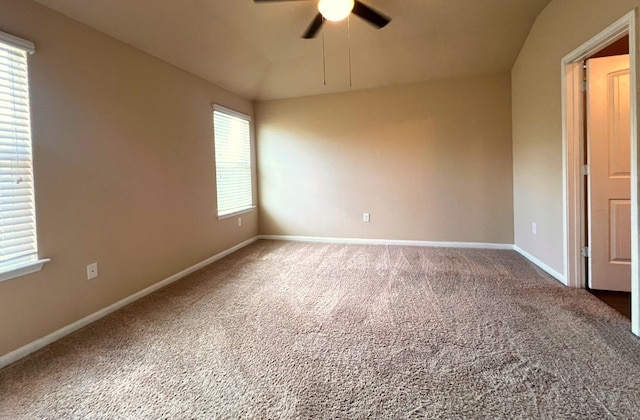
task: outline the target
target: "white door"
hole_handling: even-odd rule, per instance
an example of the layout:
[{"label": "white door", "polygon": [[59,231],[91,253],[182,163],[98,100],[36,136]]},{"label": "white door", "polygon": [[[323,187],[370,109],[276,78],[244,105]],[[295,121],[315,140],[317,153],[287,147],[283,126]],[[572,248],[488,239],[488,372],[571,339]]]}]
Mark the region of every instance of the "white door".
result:
[{"label": "white door", "polygon": [[616,56],[591,59],[587,61],[587,117],[588,161],[590,172],[588,179],[589,222],[589,247],[591,254],[589,261],[589,286],[593,289],[621,291],[630,291],[631,283],[631,221],[630,180],[630,98],[629,55]]}]

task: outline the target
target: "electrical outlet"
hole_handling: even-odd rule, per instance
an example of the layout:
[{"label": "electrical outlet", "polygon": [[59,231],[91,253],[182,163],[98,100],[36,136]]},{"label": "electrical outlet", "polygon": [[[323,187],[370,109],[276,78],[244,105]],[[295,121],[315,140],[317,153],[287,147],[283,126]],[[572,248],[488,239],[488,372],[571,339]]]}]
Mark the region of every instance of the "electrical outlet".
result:
[{"label": "electrical outlet", "polygon": [[237,222],[237,224],[239,227],[242,226],[242,218],[240,217],[238,217]]},{"label": "electrical outlet", "polygon": [[368,213],[363,213],[363,222],[370,222],[370,214]]},{"label": "electrical outlet", "polygon": [[97,263],[94,263],[87,265],[87,279],[90,280],[95,278],[98,277],[98,265]]},{"label": "electrical outlet", "polygon": [[537,226],[535,222],[533,222],[531,226],[531,230],[534,235],[538,234],[537,233]]}]

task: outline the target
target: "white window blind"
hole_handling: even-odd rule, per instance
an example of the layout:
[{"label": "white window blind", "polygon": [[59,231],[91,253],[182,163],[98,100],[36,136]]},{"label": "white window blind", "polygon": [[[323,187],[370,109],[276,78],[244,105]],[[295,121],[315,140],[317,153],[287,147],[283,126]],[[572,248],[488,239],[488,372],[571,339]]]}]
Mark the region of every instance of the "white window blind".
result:
[{"label": "white window blind", "polygon": [[213,114],[217,195],[217,207],[218,217],[227,216],[248,210],[253,207],[250,126],[250,117],[216,105]]},{"label": "white window blind", "polygon": [[28,76],[27,65],[27,52],[33,52],[33,44],[7,34],[0,33],[0,271],[8,271],[27,262],[37,260],[37,247],[32,166]]}]

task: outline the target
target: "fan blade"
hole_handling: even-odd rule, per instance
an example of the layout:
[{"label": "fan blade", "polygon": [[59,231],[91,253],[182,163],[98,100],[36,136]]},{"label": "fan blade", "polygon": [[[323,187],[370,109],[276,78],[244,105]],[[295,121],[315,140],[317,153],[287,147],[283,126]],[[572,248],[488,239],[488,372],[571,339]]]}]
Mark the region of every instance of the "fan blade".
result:
[{"label": "fan blade", "polygon": [[385,26],[389,23],[391,19],[385,16],[366,5],[357,0],[355,0],[354,9],[353,7],[352,13],[367,21],[376,27],[381,28]]},{"label": "fan blade", "polygon": [[303,35],[302,38],[306,39],[310,39],[315,37],[317,34],[322,25],[324,20],[322,14],[318,13],[313,20]]}]

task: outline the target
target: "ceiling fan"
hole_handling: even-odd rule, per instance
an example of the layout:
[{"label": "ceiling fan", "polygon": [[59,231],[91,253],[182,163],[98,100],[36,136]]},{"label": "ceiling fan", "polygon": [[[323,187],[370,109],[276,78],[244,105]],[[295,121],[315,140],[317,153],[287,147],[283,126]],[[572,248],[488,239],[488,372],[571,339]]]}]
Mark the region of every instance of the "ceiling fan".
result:
[{"label": "ceiling fan", "polygon": [[[352,13],[363,19],[377,28],[381,28],[387,25],[391,19],[377,11],[357,0],[318,0],[318,12],[302,36],[302,38],[307,39],[314,38],[320,29],[325,19],[333,21],[339,21],[346,18]],[[308,0],[254,0],[255,3],[259,3],[289,1],[310,1]]]}]

